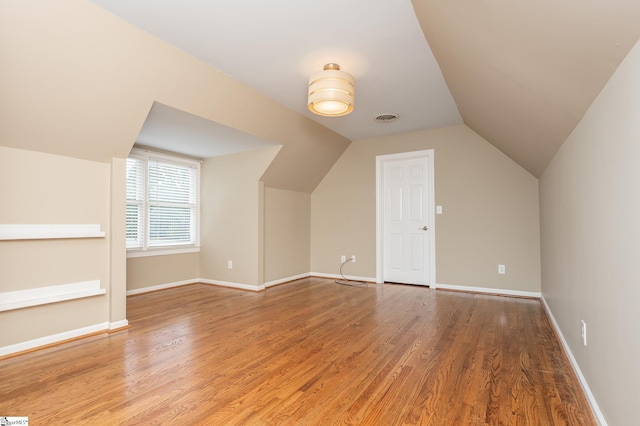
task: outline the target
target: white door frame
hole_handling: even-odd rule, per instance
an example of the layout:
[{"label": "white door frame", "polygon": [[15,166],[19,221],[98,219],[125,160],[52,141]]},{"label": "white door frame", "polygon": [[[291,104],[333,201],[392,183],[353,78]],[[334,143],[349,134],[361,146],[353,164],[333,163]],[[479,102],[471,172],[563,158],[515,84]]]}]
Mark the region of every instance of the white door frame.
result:
[{"label": "white door frame", "polygon": [[421,157],[426,157],[429,165],[429,188],[430,198],[429,203],[431,207],[429,214],[428,224],[429,230],[429,251],[430,255],[428,260],[429,270],[429,286],[435,289],[436,285],[435,280],[436,275],[435,266],[435,214],[434,157],[435,153],[434,149],[376,156],[376,283],[383,283],[383,247],[384,223],[383,219],[384,203],[383,188],[384,190],[383,171],[383,163],[388,160],[409,159]]}]

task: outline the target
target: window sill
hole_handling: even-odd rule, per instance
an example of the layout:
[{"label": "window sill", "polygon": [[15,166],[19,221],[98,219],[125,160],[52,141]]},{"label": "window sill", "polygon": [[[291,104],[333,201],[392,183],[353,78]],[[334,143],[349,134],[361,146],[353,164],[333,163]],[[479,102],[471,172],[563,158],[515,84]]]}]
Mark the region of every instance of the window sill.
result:
[{"label": "window sill", "polygon": [[155,256],[169,255],[180,254],[193,253],[200,252],[200,246],[190,246],[186,247],[177,248],[179,247],[167,248],[156,248],[145,250],[137,250],[127,251],[127,258],[133,258]]}]

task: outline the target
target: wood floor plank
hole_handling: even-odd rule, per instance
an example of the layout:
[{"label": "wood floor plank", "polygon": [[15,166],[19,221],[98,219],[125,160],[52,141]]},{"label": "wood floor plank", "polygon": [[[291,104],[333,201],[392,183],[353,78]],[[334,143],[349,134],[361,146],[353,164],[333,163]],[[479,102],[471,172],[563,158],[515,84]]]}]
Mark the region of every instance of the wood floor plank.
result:
[{"label": "wood floor plank", "polygon": [[520,425],[592,425],[596,424],[570,365],[538,300],[431,290],[423,287],[398,285],[341,286],[328,279],[307,278],[257,294],[200,284],[129,297],[127,314],[132,328],[118,333],[98,335],[0,361],[0,415],[29,416],[31,424],[117,425],[179,424],[188,425]]}]

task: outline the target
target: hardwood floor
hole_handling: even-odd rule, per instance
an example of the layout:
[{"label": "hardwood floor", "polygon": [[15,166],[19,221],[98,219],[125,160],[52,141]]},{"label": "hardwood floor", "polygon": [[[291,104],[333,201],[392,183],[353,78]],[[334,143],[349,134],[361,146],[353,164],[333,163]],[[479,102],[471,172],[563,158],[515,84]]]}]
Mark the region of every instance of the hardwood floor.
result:
[{"label": "hardwood floor", "polygon": [[114,425],[118,424],[227,425],[415,425],[503,425],[587,425],[596,424],[577,381],[538,300],[438,291],[420,287],[397,285],[371,285],[365,288],[336,285],[331,280],[310,278],[255,293],[198,284],[128,298],[129,330],[109,335],[104,334],[0,361],[0,415],[28,416],[32,425],[69,424]]}]

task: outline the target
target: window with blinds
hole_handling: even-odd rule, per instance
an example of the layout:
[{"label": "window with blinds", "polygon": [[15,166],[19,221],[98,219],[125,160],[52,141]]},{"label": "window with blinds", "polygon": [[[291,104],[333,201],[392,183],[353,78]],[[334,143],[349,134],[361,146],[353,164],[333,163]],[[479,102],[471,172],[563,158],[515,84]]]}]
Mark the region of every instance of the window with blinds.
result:
[{"label": "window with blinds", "polygon": [[126,208],[126,242],[128,251],[158,251],[158,249],[172,249],[188,247],[197,247],[199,243],[199,180],[200,162],[134,149],[127,161],[126,192],[127,201]]}]

